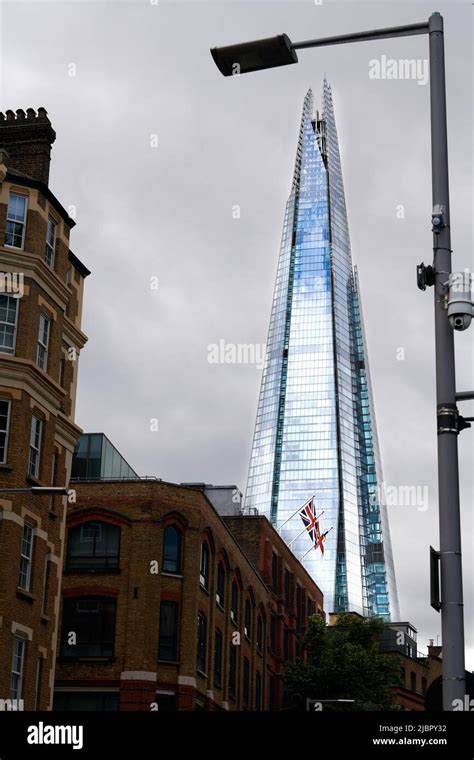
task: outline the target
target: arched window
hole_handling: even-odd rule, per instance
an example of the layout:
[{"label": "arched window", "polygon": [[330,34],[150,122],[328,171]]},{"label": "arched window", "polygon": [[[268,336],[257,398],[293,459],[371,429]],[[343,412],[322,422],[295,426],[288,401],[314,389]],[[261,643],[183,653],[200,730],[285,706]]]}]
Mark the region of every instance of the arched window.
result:
[{"label": "arched window", "polygon": [[423,678],[422,676],[421,683],[422,694],[425,695],[427,690],[427,680],[424,676]]},{"label": "arched window", "polygon": [[255,709],[259,712],[262,708],[262,680],[261,673],[257,670],[255,677]]},{"label": "arched window", "polygon": [[95,520],[91,520],[69,529],[68,536],[67,561],[67,570],[117,569],[119,565],[120,537],[120,528],[112,524]]},{"label": "arched window", "polygon": [[250,600],[246,598],[245,605],[244,631],[244,633],[248,640],[251,640],[252,636],[252,610]]},{"label": "arched window", "polygon": [[410,685],[411,691],[416,692],[417,688],[417,680],[416,673],[412,671],[410,674]]},{"label": "arched window", "polygon": [[231,591],[231,619],[236,625],[238,622],[238,614],[239,594],[239,590],[236,581],[233,581]]},{"label": "arched window", "polygon": [[207,639],[207,618],[201,611],[198,615],[197,626],[197,669],[204,674],[206,671],[206,661]]},{"label": "arched window", "polygon": [[202,588],[208,589],[209,585],[209,548],[206,542],[203,541],[201,545],[200,568],[200,584],[204,587]]},{"label": "arched window", "polygon": [[225,606],[225,593],[226,575],[225,568],[222,562],[219,560],[217,568],[216,598],[216,603],[224,608]]},{"label": "arched window", "polygon": [[257,617],[257,649],[259,653],[263,652],[264,633],[264,629],[263,620],[260,612]]},{"label": "arched window", "polygon": [[181,570],[182,548],[182,532],[179,527],[174,524],[170,524],[164,529],[163,548],[163,572],[174,574],[180,574]]}]

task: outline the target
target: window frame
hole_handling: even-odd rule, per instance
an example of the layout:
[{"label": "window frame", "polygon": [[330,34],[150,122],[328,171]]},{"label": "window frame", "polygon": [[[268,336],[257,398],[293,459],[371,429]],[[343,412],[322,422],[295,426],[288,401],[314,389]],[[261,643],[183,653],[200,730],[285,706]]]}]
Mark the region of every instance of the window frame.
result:
[{"label": "window frame", "polygon": [[[22,527],[22,532],[20,548],[20,566],[18,582],[18,588],[23,591],[30,592],[32,585],[32,574],[34,543],[34,531],[36,526],[32,523],[25,520]],[[27,543],[29,547],[29,553],[24,553],[25,533],[29,532]],[[25,577],[25,581],[23,583],[23,576]],[[24,569],[26,565],[26,570]]]},{"label": "window frame", "polygon": [[249,598],[245,599],[244,614],[244,634],[247,640],[250,641],[252,640],[252,606],[251,602]]},{"label": "window frame", "polygon": [[[231,585],[231,593],[230,614],[230,618],[233,623],[238,626],[239,624],[239,591],[240,593],[239,585],[234,578]],[[235,590],[235,599],[236,603],[234,607],[234,588]]]},{"label": "window frame", "polygon": [[[39,321],[37,343],[36,362],[36,366],[43,371],[47,372],[48,368],[49,348],[52,320],[44,311],[41,311],[39,317]],[[44,328],[47,327],[46,332],[46,336],[44,339]]]},{"label": "window frame", "polygon": [[[213,682],[215,688],[222,689],[223,687],[223,636],[222,632],[219,628],[215,628],[214,639],[214,667]],[[221,642],[220,643],[218,648],[217,641]]]},{"label": "window frame", "polygon": [[[83,659],[100,660],[112,660],[115,656],[115,648],[117,628],[117,616],[118,600],[116,596],[98,595],[86,595],[71,596],[64,599],[63,606],[62,624],[60,644],[60,656],[67,660],[71,660],[79,658]],[[68,614],[70,605],[76,605],[74,612],[74,618],[79,615],[94,614],[90,609],[81,611],[77,609],[77,605],[82,602],[90,602],[93,601],[98,605],[97,612],[103,614],[101,607],[105,602],[113,606],[113,628],[111,641],[105,640],[104,644],[110,648],[110,653],[99,652],[98,654],[84,653],[77,654],[74,650],[79,646],[96,646],[103,645],[103,641],[89,641],[85,644],[77,641],[75,647],[71,647],[72,651],[67,651],[68,647],[66,625],[69,626]],[[101,627],[103,629],[103,621]]]},{"label": "window frame", "polygon": [[[163,537],[162,560],[162,572],[171,575],[182,575],[183,543],[183,532],[179,525],[174,522],[164,526]],[[177,544],[177,548],[176,569],[174,570],[165,567],[165,562],[172,561],[165,557],[166,549],[166,542],[167,532],[171,530],[176,531],[178,537]]]},{"label": "window frame", "polygon": [[0,464],[6,464],[8,460],[8,453],[9,439],[11,418],[12,400],[0,396],[0,403],[3,402],[7,404],[8,408],[7,414],[6,425],[5,429],[0,429],[0,436],[5,435],[4,446],[4,454],[3,458],[0,458]]},{"label": "window frame", "polygon": [[[179,617],[180,609],[179,603],[168,599],[163,599],[160,603],[160,614],[158,640],[158,660],[164,662],[178,662],[179,637],[179,631],[180,621]],[[169,607],[173,609],[174,620],[173,630],[171,634],[166,634],[166,639],[171,639],[171,657],[163,656],[165,647],[170,647],[170,644],[163,642],[164,635],[162,630],[163,626],[163,614],[165,606]]]},{"label": "window frame", "polygon": [[[208,620],[207,622],[207,616],[201,611],[199,611],[197,617],[197,636],[196,640],[197,644],[196,659],[196,670],[206,676],[207,658]],[[202,637],[202,632],[204,633]]]},{"label": "window frame", "polygon": [[[217,566],[216,577],[216,603],[221,609],[225,609],[225,603],[227,575],[226,569],[224,564],[222,560],[218,560]],[[220,588],[220,581],[222,578],[222,588]],[[222,568],[222,572],[220,572],[220,568]]]},{"label": "window frame", "polygon": [[[96,518],[71,526],[68,531],[65,564],[65,570],[72,572],[96,572],[94,571],[117,572],[120,568],[121,536],[121,528],[116,524]],[[114,537],[114,541],[117,545],[116,553],[102,554],[96,552],[96,544],[98,539],[101,542],[107,540],[101,536],[106,536],[106,531],[104,528],[115,532]],[[89,554],[79,555],[72,555],[71,551],[76,541],[76,533],[80,531],[79,543],[92,543],[92,549]],[[84,529],[91,527],[93,525],[100,528],[99,533],[100,538],[97,539],[97,534],[89,536],[82,536]],[[81,559],[85,561],[82,564]]]},{"label": "window frame", "polygon": [[[5,231],[4,246],[16,250],[23,251],[24,249],[26,233],[26,228],[28,212],[28,205],[29,195],[10,190],[8,199]],[[23,221],[20,222],[17,220],[9,218],[9,209],[12,196],[24,198],[25,202]],[[12,224],[22,224],[21,246],[17,246],[6,242],[8,225],[9,221]]]},{"label": "window frame", "polygon": [[[8,355],[13,356],[16,354],[16,343],[18,322],[19,308],[19,299],[12,295],[8,293],[0,293],[0,297],[3,297],[11,300],[15,305],[15,318],[14,323],[9,322],[4,320],[0,321],[0,325],[5,325],[13,327],[13,338],[12,345],[11,349],[4,345],[0,346],[0,352]],[[8,305],[7,308],[8,311]]]},{"label": "window frame", "polygon": [[199,579],[200,585],[205,591],[209,591],[210,571],[210,549],[206,540],[202,540],[201,545],[200,558],[200,562]]},{"label": "window frame", "polygon": [[250,662],[248,657],[244,656],[242,666],[242,697],[243,707],[250,709]]},{"label": "window frame", "polygon": [[[31,423],[29,448],[28,471],[28,475],[37,478],[39,478],[41,455],[43,428],[43,420],[35,414],[32,414]],[[32,472],[32,452],[34,452],[36,456],[35,465]],[[35,420],[40,425],[33,434],[33,429]],[[32,443],[32,439],[37,437],[35,436],[38,435],[38,445]]]},{"label": "window frame", "polygon": [[[58,222],[50,215],[48,215],[47,228],[46,233],[45,250],[44,259],[47,265],[52,269],[54,269],[55,262],[56,256],[56,250],[57,232]],[[50,222],[53,229],[53,240],[52,244],[49,239]],[[51,261],[48,260],[48,254],[51,258]]]},{"label": "window frame", "polygon": [[[22,699],[24,668],[25,664],[27,643],[26,639],[14,635],[13,642],[12,657],[10,675],[10,699],[18,701]],[[15,670],[14,666],[18,657],[20,660],[20,670]],[[16,687],[16,693],[14,696],[14,688],[13,684],[15,676],[17,678]],[[17,645],[21,645],[21,656],[16,651]]]}]

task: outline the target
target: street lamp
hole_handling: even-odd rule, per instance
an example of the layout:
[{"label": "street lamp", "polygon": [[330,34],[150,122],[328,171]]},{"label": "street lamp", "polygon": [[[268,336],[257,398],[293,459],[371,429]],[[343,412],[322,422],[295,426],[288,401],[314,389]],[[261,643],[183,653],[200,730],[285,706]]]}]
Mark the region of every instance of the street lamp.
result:
[{"label": "street lamp", "polygon": [[440,549],[442,638],[443,642],[443,709],[452,710],[456,699],[464,699],[465,690],[463,602],[458,457],[457,435],[466,426],[457,411],[456,397],[454,343],[453,330],[447,315],[447,306],[451,268],[451,248],[449,198],[443,17],[435,11],[426,22],[292,43],[286,35],[211,50],[212,57],[222,74],[226,76],[295,63],[298,59],[295,50],[337,44],[422,34],[429,34],[431,128],[433,263],[430,280],[423,284],[434,285],[436,388],[437,412]]}]

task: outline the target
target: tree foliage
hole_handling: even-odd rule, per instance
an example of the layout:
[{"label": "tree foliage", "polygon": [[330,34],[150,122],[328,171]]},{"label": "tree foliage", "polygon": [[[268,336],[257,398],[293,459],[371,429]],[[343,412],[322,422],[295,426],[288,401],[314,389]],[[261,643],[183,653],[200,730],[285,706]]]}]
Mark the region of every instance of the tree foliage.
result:
[{"label": "tree foliage", "polygon": [[352,699],[356,702],[352,706],[324,705],[324,710],[393,710],[398,708],[393,704],[393,695],[390,687],[400,683],[400,665],[397,658],[379,653],[378,640],[384,626],[383,620],[376,618],[363,618],[349,613],[339,614],[335,625],[327,626],[321,617],[315,615],[309,619],[304,641],[307,657],[306,662],[300,659],[286,665],[284,686],[285,692],[285,705],[287,709],[305,710],[306,698],[317,699]]}]

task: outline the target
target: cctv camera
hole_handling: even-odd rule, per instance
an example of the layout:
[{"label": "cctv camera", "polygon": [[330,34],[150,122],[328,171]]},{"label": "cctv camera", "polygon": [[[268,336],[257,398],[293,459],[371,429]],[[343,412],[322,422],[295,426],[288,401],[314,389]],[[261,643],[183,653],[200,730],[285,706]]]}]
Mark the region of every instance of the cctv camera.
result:
[{"label": "cctv camera", "polygon": [[452,328],[459,331],[464,331],[470,326],[473,314],[473,309],[472,296],[470,284],[470,274],[466,278],[466,273],[454,273],[450,275],[449,286],[449,296],[447,314]]}]

